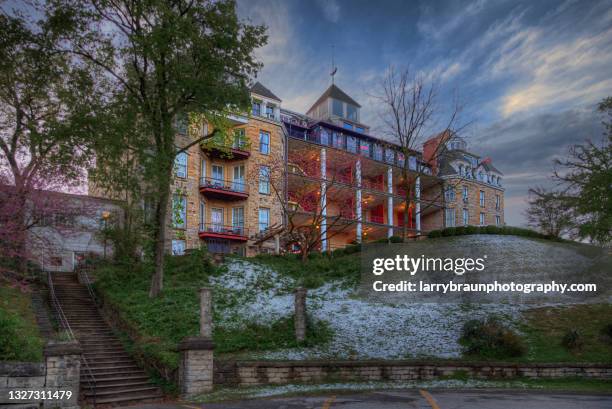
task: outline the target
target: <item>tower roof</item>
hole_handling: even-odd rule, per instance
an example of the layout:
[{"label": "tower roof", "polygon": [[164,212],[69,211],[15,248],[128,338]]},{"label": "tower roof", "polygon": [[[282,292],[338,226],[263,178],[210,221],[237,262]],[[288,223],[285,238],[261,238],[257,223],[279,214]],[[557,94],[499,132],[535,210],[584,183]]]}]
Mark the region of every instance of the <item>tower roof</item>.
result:
[{"label": "tower roof", "polygon": [[318,99],[311,107],[308,111],[309,112],[316,106],[329,97],[357,106],[358,108],[362,108],[358,103],[347,94],[334,84],[331,84],[327,89]]},{"label": "tower roof", "polygon": [[251,92],[258,95],[281,102],[281,99],[274,94],[267,88],[260,83],[261,82],[256,82],[250,89]]}]

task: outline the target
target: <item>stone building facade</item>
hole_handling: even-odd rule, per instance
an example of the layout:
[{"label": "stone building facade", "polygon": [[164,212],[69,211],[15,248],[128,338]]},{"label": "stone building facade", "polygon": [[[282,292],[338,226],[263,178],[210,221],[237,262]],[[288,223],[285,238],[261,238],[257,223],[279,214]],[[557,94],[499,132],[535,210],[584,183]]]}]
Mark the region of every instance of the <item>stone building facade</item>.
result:
[{"label": "stone building facade", "polygon": [[[411,150],[405,155],[400,146],[373,135],[369,126],[362,121],[361,106],[337,86],[332,84],[304,115],[281,107],[282,100],[258,82],[251,89],[251,112],[229,116],[235,139],[192,146],[176,156],[172,194],[172,210],[168,215],[168,251],[177,254],[205,244],[211,252],[247,255],[280,251],[280,236],[289,219],[309,224],[318,217],[313,214],[325,207],[325,216],[317,227],[322,233],[320,250],[325,251],[356,242],[367,242],[395,236],[416,238],[432,230],[461,225],[504,225],[504,190],[501,185],[501,172],[494,167],[491,160],[468,152],[466,142],[454,135],[440,134],[426,141],[422,151]],[[185,120],[177,120],[176,146],[186,146],[193,142]],[[299,197],[298,190],[308,186],[315,197]],[[280,181],[284,191],[273,188],[273,181]],[[287,217],[290,210],[299,213],[299,217]],[[203,125],[202,134],[209,132]],[[282,243],[290,248],[292,243]]]}]

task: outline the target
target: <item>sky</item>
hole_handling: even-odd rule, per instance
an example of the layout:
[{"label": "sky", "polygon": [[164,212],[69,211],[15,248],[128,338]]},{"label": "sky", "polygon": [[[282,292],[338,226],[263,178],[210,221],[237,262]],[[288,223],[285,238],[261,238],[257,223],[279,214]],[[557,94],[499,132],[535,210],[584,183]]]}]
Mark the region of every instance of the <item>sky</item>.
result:
[{"label": "sky", "polygon": [[504,173],[506,224],[525,225],[524,211],[529,187],[553,185],[550,176],[554,168],[553,159],[566,156],[568,146],[587,140],[600,141],[602,136],[601,117],[596,111],[597,102],[606,96],[612,96],[612,0],[594,1],[520,1],[486,0],[449,1],[275,0],[238,0],[238,12],[242,18],[268,27],[269,43],[256,52],[264,66],[257,79],[282,99],[282,107],[304,113],[330,84],[332,48],[338,70],[334,82],[362,105],[362,121],[372,126],[373,133],[382,132],[379,119],[380,109],[374,97],[380,90],[380,81],[388,67],[405,68],[437,83],[439,90],[437,101],[440,124],[457,97],[462,107],[460,123],[469,125],[462,132],[474,154],[491,157],[495,166]]}]

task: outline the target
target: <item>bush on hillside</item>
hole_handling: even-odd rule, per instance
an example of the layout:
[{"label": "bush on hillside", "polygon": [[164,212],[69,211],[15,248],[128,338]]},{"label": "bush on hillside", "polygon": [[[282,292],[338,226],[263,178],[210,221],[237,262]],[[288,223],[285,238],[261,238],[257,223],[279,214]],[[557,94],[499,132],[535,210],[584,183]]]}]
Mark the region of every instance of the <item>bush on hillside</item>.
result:
[{"label": "bush on hillside", "polygon": [[569,329],[564,335],[561,341],[562,346],[570,351],[575,352],[581,351],[584,346],[584,339],[581,333],[576,329]]},{"label": "bush on hillside", "polygon": [[605,325],[601,330],[601,337],[603,341],[604,342],[608,344],[612,345],[612,323]]},{"label": "bush on hillside", "polygon": [[28,336],[24,328],[26,325],[23,318],[13,312],[0,308],[0,361],[40,361],[42,358],[42,341],[36,337]]},{"label": "bush on hillside", "polygon": [[496,226],[492,225],[484,226],[476,226],[468,225],[470,226],[450,227],[439,230],[433,230],[428,233],[428,238],[434,238],[461,235],[484,234],[510,235],[526,237],[530,237],[553,240],[560,240],[557,238],[543,234],[536,231],[524,228],[505,226]]},{"label": "bush on hillside", "polygon": [[519,335],[509,328],[504,326],[496,317],[490,317],[484,320],[471,320],[465,323],[462,329],[459,341],[465,348],[465,353],[469,355],[475,355],[480,357],[497,359],[517,357],[524,355],[526,352],[526,347]]}]

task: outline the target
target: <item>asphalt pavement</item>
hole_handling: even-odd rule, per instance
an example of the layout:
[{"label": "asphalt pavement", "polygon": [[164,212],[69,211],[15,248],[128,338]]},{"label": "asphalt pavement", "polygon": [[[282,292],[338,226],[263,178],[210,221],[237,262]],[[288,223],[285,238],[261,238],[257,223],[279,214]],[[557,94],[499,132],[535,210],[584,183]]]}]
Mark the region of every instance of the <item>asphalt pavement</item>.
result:
[{"label": "asphalt pavement", "polygon": [[217,403],[196,404],[188,402],[175,402],[134,406],[130,409],[298,409],[612,409],[612,394],[591,394],[529,391],[487,390],[398,390],[342,394],[329,394],[318,396],[300,396],[252,399]]}]

